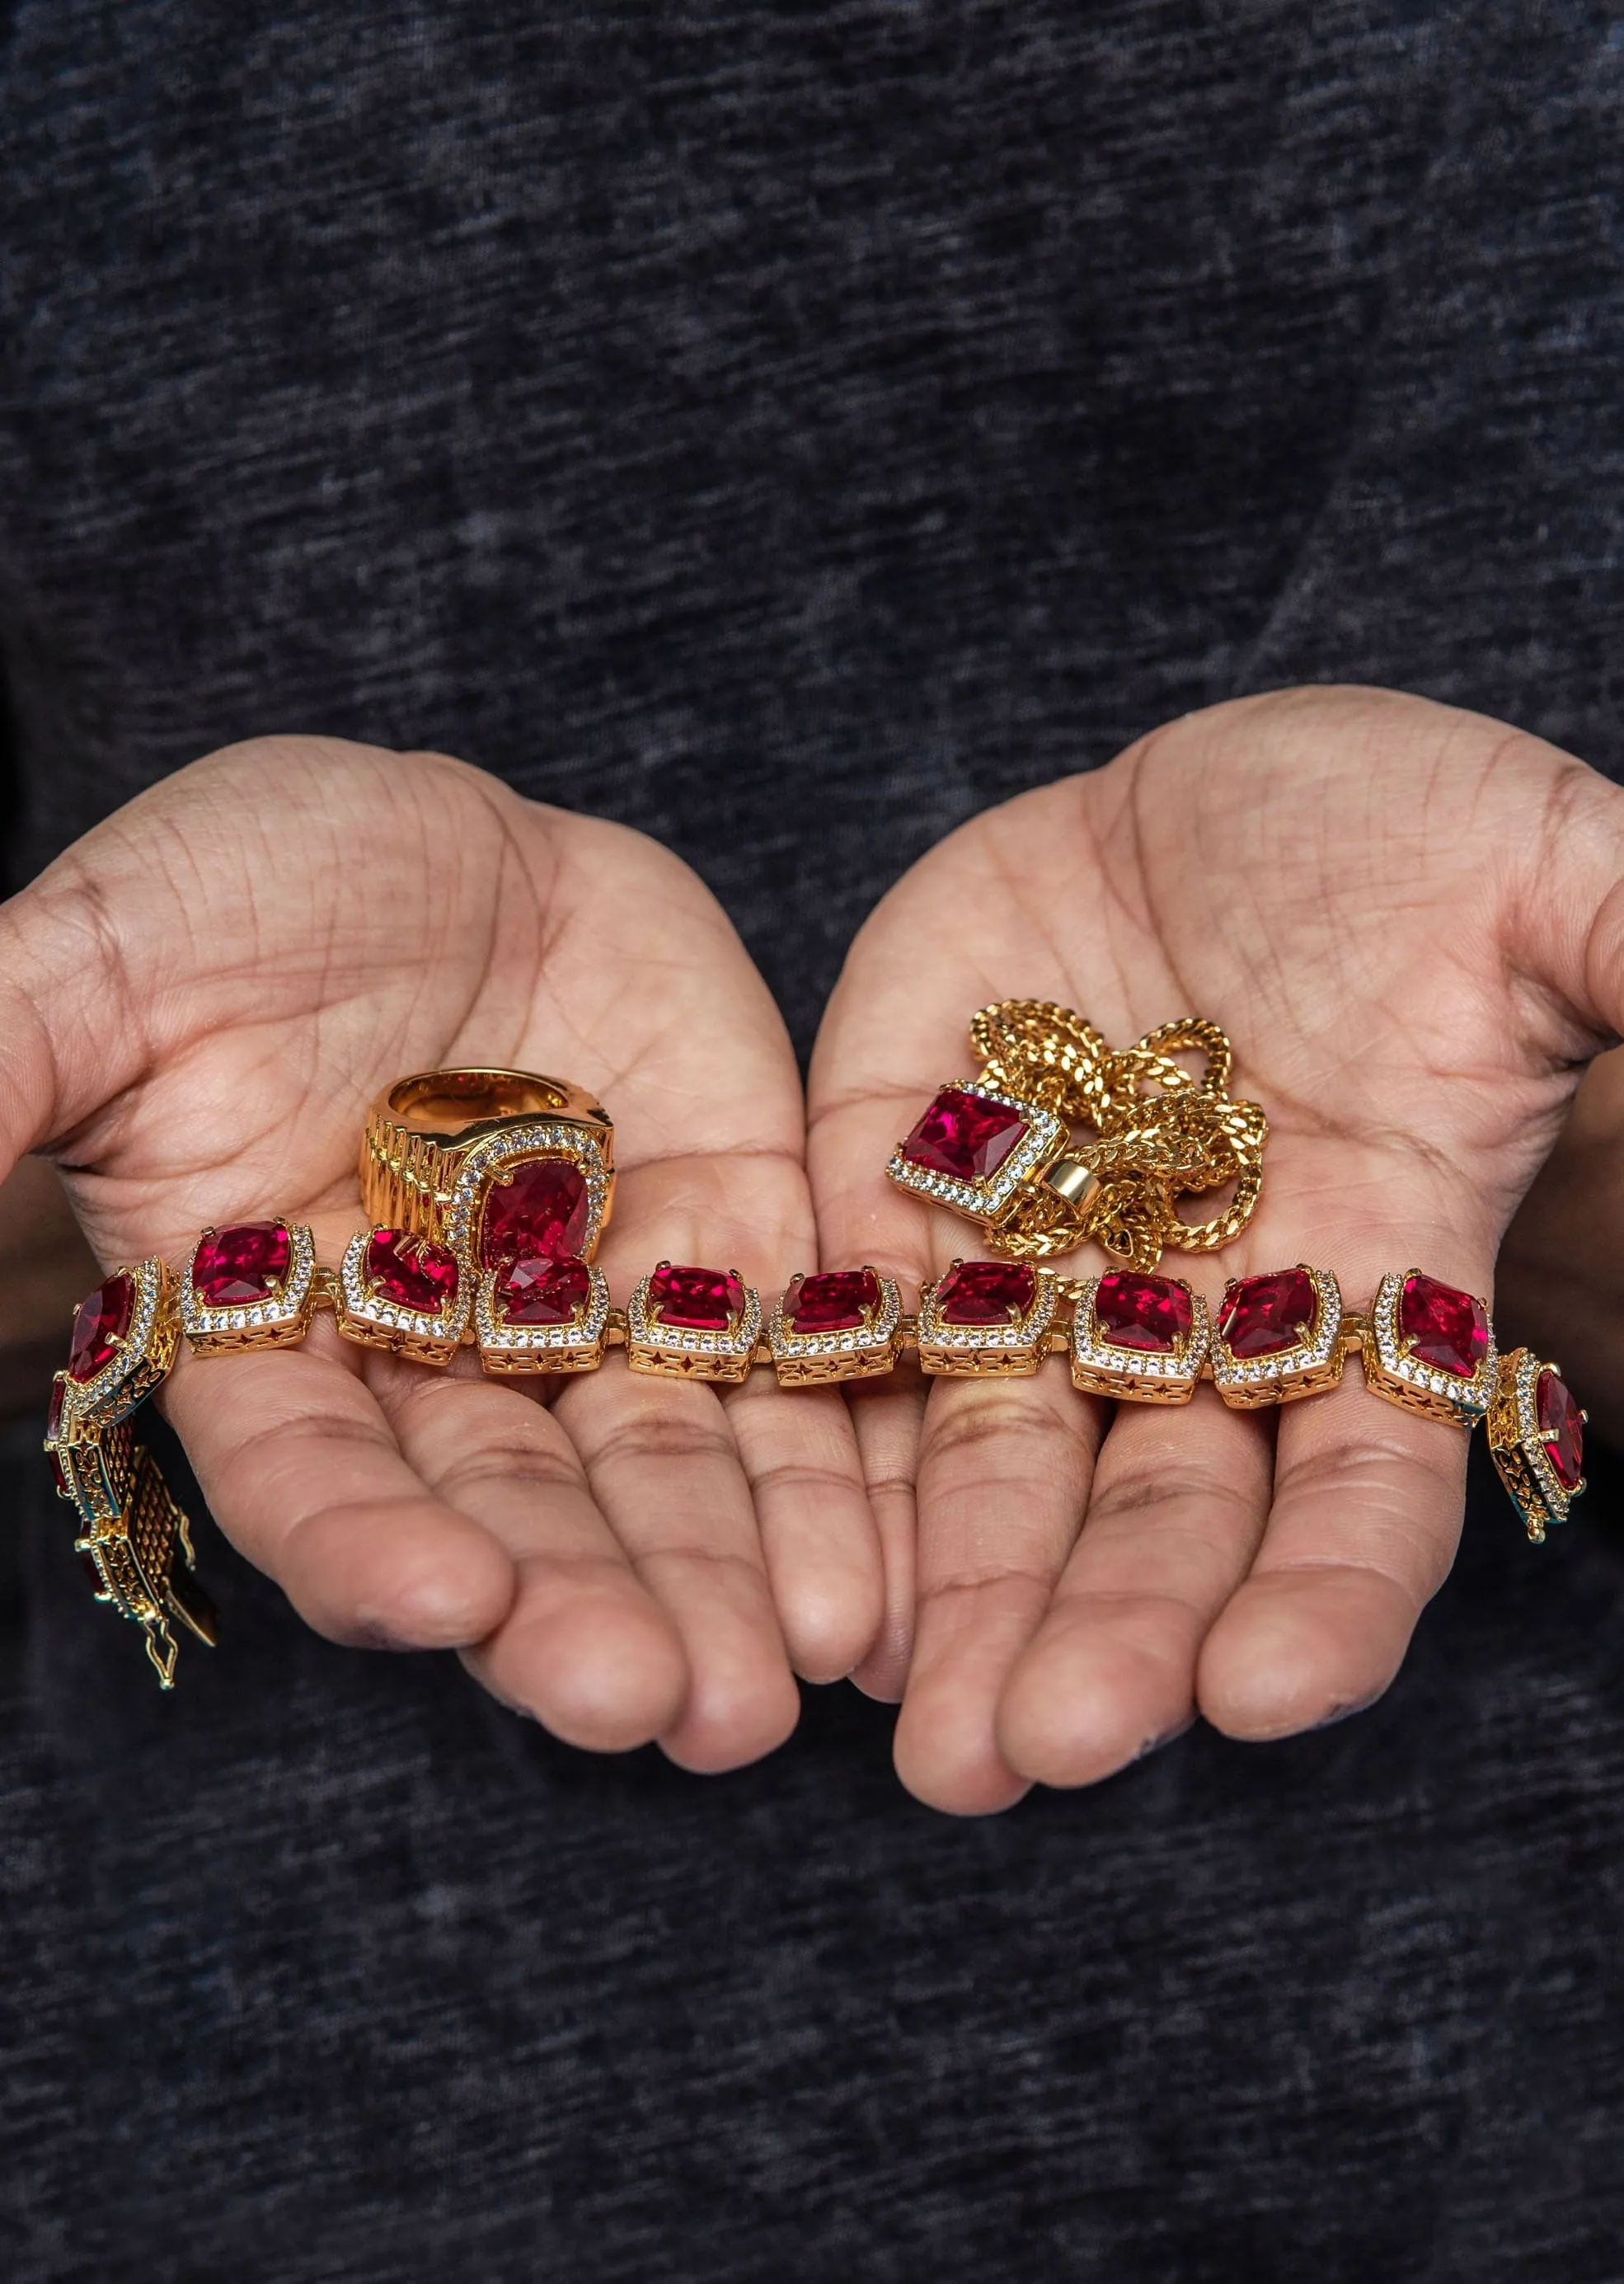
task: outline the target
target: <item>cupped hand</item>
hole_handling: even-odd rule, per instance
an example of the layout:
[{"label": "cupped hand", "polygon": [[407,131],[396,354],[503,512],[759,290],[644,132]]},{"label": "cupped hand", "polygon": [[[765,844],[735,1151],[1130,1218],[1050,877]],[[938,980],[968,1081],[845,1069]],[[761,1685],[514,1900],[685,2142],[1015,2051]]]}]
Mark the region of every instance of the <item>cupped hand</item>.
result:
[{"label": "cupped hand", "polygon": [[[172,777],[89,835],[0,911],[0,1176],[27,1149],[53,1155],[102,1262],[183,1256],[199,1226],[278,1214],[310,1222],[329,1264],[362,1220],[355,1161],[367,1102],[406,1072],[461,1063],[553,1071],[595,1091],[615,1120],[619,1191],[602,1257],[617,1299],[660,1256],[737,1269],[770,1292],[814,1259],[800,1086],[788,1040],[766,989],[714,900],[681,861],[632,831],[539,806],[455,760],[293,738],[233,747]],[[683,1765],[719,1770],[779,1743],[797,1716],[792,1669],[818,1680],[845,1673],[866,1651],[880,1618],[879,1558],[847,1419],[835,1395],[785,1396],[761,1373],[724,1400],[705,1386],[633,1378],[619,1357],[543,1403],[527,1387],[485,1379],[469,1351],[441,1373],[344,1343],[324,1317],[300,1349],[178,1363],[163,1396],[220,1526],[322,1632],[348,1642],[457,1648],[496,1694],[577,1743],[612,1750],[656,1739]]]},{"label": "cupped hand", "polygon": [[[871,1261],[915,1287],[952,1255],[985,1250],[968,1225],[890,1188],[880,1169],[938,1083],[974,1071],[964,1033],[973,1009],[1007,996],[1058,1000],[1081,1009],[1119,1046],[1178,1014],[1214,1017],[1236,1044],[1235,1091],[1261,1102],[1271,1122],[1262,1202],[1244,1239],[1215,1258],[1168,1253],[1161,1265],[1216,1298],[1225,1277],[1308,1262],[1335,1271],[1349,1306],[1366,1306],[1383,1271],[1414,1267],[1487,1296],[1504,1225],[1556,1136],[1581,1065],[1624,1024],[1624,795],[1576,760],[1491,721],[1390,692],[1318,689],[1234,703],[1168,724],[1096,774],[1066,779],[979,817],[917,864],[864,927],[830,1006],[811,1071],[809,1162],[825,1261]],[[1066,1785],[1097,1779],[1202,1715],[1232,1736],[1263,1740],[1319,1724],[1371,1701],[1393,1679],[1421,1608],[1448,1570],[1462,1520],[1466,1436],[1376,1399],[1351,1365],[1339,1390],[1265,1415],[1229,1412],[1206,1386],[1188,1411],[1105,1406],[1074,1394],[1058,1358],[1029,1381],[864,1392],[854,1406],[887,1555],[891,1615],[863,1681],[903,1700],[895,1747],[902,1778],[924,1799],[966,1813],[1006,1806],[1034,1780]]]}]

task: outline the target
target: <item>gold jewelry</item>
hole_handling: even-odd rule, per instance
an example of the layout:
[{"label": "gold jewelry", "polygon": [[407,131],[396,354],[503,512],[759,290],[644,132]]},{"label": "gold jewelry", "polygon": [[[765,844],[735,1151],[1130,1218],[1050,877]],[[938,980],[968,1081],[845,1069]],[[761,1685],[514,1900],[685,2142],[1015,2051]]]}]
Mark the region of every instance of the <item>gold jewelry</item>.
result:
[{"label": "gold jewelry", "polygon": [[[1256,1107],[1228,1101],[1229,1043],[1209,1024],[1168,1025],[1118,1054],[1067,1011],[1010,1002],[977,1018],[977,1044],[998,1044],[995,1080],[1030,1050],[1014,1086],[967,1084],[956,1135],[1019,1125],[1003,1162],[974,1176],[1006,1258],[953,1261],[907,1314],[895,1283],[870,1266],[797,1275],[769,1312],[737,1271],[660,1262],[619,1310],[589,1255],[606,1220],[613,1192],[613,1130],[603,1107],[566,1083],[505,1070],[423,1074],[385,1091],[370,1114],[361,1166],[364,1203],[395,1214],[354,1235],[338,1271],[317,1265],[309,1228],[282,1218],[207,1230],[191,1248],[183,1279],[156,1257],[113,1272],[77,1310],[68,1366],[56,1376],[46,1438],[61,1493],[74,1507],[97,1595],[140,1624],[164,1687],[173,1683],[176,1621],[212,1644],[215,1615],[193,1579],[190,1527],[129,1423],[170,1370],[182,1336],[199,1357],[297,1343],[324,1307],[345,1338],[441,1367],[465,1344],[497,1376],[595,1371],[621,1345],[634,1372],[728,1384],[769,1365],[784,1388],[839,1384],[888,1375],[909,1352],[933,1376],[996,1380],[1029,1374],[1060,1352],[1082,1393],[1128,1403],[1187,1404],[1206,1378],[1226,1404],[1244,1411],[1299,1401],[1334,1388],[1354,1355],[1372,1393],[1410,1412],[1469,1430],[1485,1417],[1496,1467],[1533,1539],[1541,1540],[1581,1492],[1582,1414],[1555,1370],[1522,1349],[1500,1357],[1485,1302],[1413,1269],[1384,1275],[1367,1313],[1345,1309],[1337,1277],[1309,1263],[1231,1280],[1213,1315],[1188,1283],[1141,1264],[1152,1240],[1207,1251],[1239,1232],[1256,1204],[1265,1122]],[[1079,1280],[1031,1265],[1029,1255],[1076,1244],[1108,1191],[1105,1221],[1130,1265]],[[1235,1179],[1235,1202],[1205,1224],[1166,1232],[1174,1197]],[[1065,1161],[1066,1123],[1085,1098],[1101,1143]],[[1200,1085],[1166,1057],[1193,1044],[1209,1058]],[[1087,1200],[1065,1169],[1105,1153]],[[949,1205],[955,1198],[917,1179],[917,1158],[903,1185]]]},{"label": "gold jewelry", "polygon": [[[1127,1050],[1113,1050],[1082,1016],[1051,1003],[1011,1000],[982,1009],[972,1020],[970,1036],[983,1063],[979,1078],[943,1085],[885,1169],[900,1186],[980,1223],[990,1248],[1017,1258],[1036,1258],[1070,1252],[1089,1239],[1133,1269],[1153,1271],[1165,1248],[1206,1253],[1233,1240],[1251,1220],[1261,1190],[1267,1120],[1259,1106],[1228,1096],[1233,1049],[1221,1028],[1201,1018],[1185,1018],[1162,1025]],[[1177,1201],[1234,1182],[1232,1202],[1203,1224],[1186,1224],[1176,1212]],[[1195,1079],[1174,1057],[1192,1051],[1206,1058],[1204,1075]],[[1094,1129],[1094,1142],[1074,1146],[1070,1129],[1080,1124]]]},{"label": "gold jewelry", "polygon": [[596,1099],[567,1081],[512,1070],[474,1068],[416,1074],[383,1091],[369,1110],[359,1158],[363,1208],[375,1224],[433,1241],[486,1268],[519,1257],[592,1257],[612,1211],[614,1177],[612,1122]]}]

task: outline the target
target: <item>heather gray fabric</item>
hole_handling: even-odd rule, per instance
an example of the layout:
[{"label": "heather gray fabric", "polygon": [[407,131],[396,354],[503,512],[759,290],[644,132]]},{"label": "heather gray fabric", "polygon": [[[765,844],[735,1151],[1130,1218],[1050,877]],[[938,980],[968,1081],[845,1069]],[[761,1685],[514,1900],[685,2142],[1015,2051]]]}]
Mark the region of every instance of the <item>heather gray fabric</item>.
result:
[{"label": "heather gray fabric", "polygon": [[[9,863],[17,880],[139,786],[225,739],[291,727],[450,748],[540,794],[637,823],[691,858],[732,911],[806,1044],[852,928],[911,857],[977,806],[1108,754],[1169,712],[1297,678],[1384,680],[1503,714],[1624,775],[1620,698],[1624,35],[1601,6],[995,4],[348,10],[198,0],[21,0],[6,16],[0,173],[0,624],[14,732]],[[1147,2284],[1618,2284],[1624,2214],[1619,1630],[1624,1576],[1612,1487],[1537,1560],[1492,1497],[1396,1690],[1373,1714],[1281,1748],[1242,1751],[1200,1730],[1098,1791],[961,1826],[909,1803],[887,1772],[888,1716],[843,1689],[812,1695],[801,1734],[766,1767],[713,1784],[574,1755],[488,1705],[447,1661],[368,1659],[316,1643],[210,1533],[230,1645],[160,1701],[132,1636],[90,1610],[27,1438],[15,1441],[3,1490],[15,1568],[1,1662],[7,2274],[23,2284],[737,2280],[1147,2280]]]}]

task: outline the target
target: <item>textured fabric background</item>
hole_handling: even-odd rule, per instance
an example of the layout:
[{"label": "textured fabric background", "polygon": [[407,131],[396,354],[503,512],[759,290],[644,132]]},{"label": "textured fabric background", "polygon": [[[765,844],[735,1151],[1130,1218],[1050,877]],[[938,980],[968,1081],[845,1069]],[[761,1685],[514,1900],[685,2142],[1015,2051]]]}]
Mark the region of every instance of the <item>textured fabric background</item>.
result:
[{"label": "textured fabric background", "polygon": [[[1624,27],[1605,6],[849,1],[834,5],[326,8],[250,0],[18,0],[0,15],[0,629],[12,731],[8,863],[17,880],[137,788],[223,740],[281,728],[449,747],[542,795],[636,822],[680,849],[721,892],[807,1044],[852,928],[913,856],[977,806],[1108,755],[1168,713],[1293,679],[1383,680],[1503,714],[1619,774]],[[5,2274],[21,2284],[418,2284],[1131,2280],[1131,2284],[1616,2284],[1624,2274],[1620,1624],[1624,1566],[1611,1490],[1538,1561],[1491,1500],[1391,1697],[1343,1728],[1261,1752],[1198,1732],[1103,1788],[960,1826],[907,1802],[887,1771],[888,1716],[844,1689],[812,1696],[801,1734],[766,1767],[714,1783],[574,1756],[487,1704],[449,1662],[370,1659],[316,1643],[211,1534],[230,1645],[160,1701],[131,1638],[89,1611],[28,1435],[15,1438],[1,1490],[14,1565],[0,1666]]]}]

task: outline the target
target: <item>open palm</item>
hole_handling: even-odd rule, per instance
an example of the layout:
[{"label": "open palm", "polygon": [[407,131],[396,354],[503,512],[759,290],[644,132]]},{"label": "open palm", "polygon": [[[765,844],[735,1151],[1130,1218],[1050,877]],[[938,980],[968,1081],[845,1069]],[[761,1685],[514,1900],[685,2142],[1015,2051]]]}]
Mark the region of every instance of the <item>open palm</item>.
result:
[{"label": "open palm", "polygon": [[[1501,1232],[1558,1129],[1578,1068],[1624,1020],[1624,796],[1569,756],[1480,718],[1381,692],[1319,690],[1238,703],[1167,726],[1095,775],[1067,779],[977,817],[917,864],[864,927],[830,1007],[812,1069],[809,1161],[825,1258],[870,1259],[913,1285],[975,1245],[963,1224],[888,1189],[879,1169],[937,1083],[972,1068],[964,1026],[976,1006],[1012,996],[1076,1005],[1120,1045],[1181,1013],[1214,1017],[1236,1042],[1238,1091],[1263,1103],[1271,1124],[1262,1203],[1244,1238],[1218,1261],[1167,1260],[1214,1298],[1225,1276],[1311,1262],[1335,1271],[1351,1305],[1364,1305],[1384,1271],[1413,1266],[1487,1295]],[[1338,1392],[1271,1415],[1231,1413],[1204,1387],[1189,1412],[1106,1407],[1074,1394],[1058,1359],[1030,1381],[866,1393],[855,1409],[889,1560],[891,1620],[864,1678],[904,1698],[895,1748],[902,1776],[922,1797],[964,1812],[1004,1806],[1033,1780],[1074,1784],[1102,1776],[1201,1713],[1233,1735],[1264,1739],[1320,1722],[1378,1694],[1395,1672],[1420,1608],[1448,1569],[1462,1516],[1466,1438],[1370,1398],[1353,1372]]]},{"label": "open palm", "polygon": [[[719,907],[681,862],[633,832],[546,809],[446,758],[294,739],[256,741],[184,770],[105,823],[0,911],[0,1175],[24,1149],[49,1147],[102,1261],[183,1255],[199,1226],[277,1213],[309,1221],[329,1263],[361,1220],[355,1158],[366,1104],[407,1071],[462,1062],[555,1071],[597,1092],[617,1122],[618,1207],[602,1259],[619,1296],[660,1255],[732,1267],[769,1289],[814,1260],[797,1071],[777,1013]],[[301,1349],[179,1363],[164,1395],[220,1525],[319,1629],[342,1640],[459,1647],[494,1692],[581,1744],[615,1748],[656,1738],[689,1766],[731,1766],[779,1742],[796,1718],[792,1665],[818,1679],[845,1672],[867,1648],[879,1619],[879,1559],[845,1412],[833,1395],[792,1398],[757,1381],[725,1400],[706,1387],[632,1379],[620,1365],[567,1385],[550,1408],[522,1388],[485,1380],[470,1353],[442,1374],[347,1345],[321,1319]]]}]

